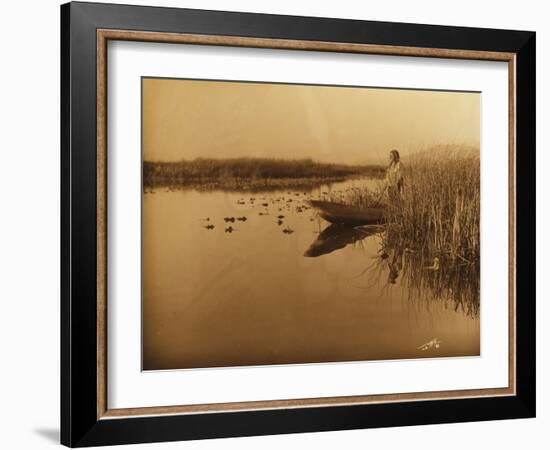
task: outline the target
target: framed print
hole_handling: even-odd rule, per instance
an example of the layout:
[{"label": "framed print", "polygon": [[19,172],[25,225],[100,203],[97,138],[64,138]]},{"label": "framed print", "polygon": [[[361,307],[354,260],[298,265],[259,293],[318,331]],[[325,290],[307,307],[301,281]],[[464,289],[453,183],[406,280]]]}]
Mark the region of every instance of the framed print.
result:
[{"label": "framed print", "polygon": [[70,2],[61,7],[61,128],[62,274],[61,319],[61,441],[69,447],[535,417],[535,190],[535,33],[531,32]]}]

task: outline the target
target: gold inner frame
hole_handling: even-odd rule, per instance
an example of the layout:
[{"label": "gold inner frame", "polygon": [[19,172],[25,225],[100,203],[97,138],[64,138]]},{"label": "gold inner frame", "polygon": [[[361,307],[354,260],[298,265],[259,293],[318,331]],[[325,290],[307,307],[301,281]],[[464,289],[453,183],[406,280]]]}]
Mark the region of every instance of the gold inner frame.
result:
[{"label": "gold inner frame", "polygon": [[[433,48],[427,48],[315,41],[307,41],[212,35],[169,33],[105,29],[97,29],[97,213],[97,419],[109,419],[132,416],[143,416],[226,412],[250,410],[280,409],[429,400],[437,400],[480,397],[510,396],[516,394],[516,300],[515,295],[516,279],[515,256],[516,245],[515,228],[516,191],[515,187],[516,71],[516,53]],[[192,405],[156,406],[132,408],[109,409],[107,403],[107,295],[106,291],[107,275],[107,232],[106,228],[107,198],[106,174],[107,166],[107,44],[109,40],[173,43],[278,49],[338,52],[461,59],[502,61],[508,63],[509,83],[509,274],[509,354],[508,387],[498,388],[348,396],[220,403]]]}]

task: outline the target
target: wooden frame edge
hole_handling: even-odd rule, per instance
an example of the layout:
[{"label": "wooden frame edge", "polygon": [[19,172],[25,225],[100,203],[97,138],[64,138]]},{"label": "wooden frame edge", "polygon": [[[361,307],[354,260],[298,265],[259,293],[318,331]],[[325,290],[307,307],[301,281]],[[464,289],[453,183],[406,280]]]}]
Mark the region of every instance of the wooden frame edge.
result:
[{"label": "wooden frame edge", "polygon": [[107,410],[107,363],[106,359],[107,343],[107,239],[106,229],[107,199],[107,181],[106,177],[107,163],[107,69],[107,41],[101,33],[97,33],[97,119],[97,184],[96,188],[97,194],[97,275],[97,353],[98,357],[97,372],[97,418],[103,417]]},{"label": "wooden frame edge", "polygon": [[[470,398],[516,396],[516,325],[514,320],[516,312],[515,222],[516,197],[515,188],[516,68],[516,53],[502,52],[347,43],[210,35],[154,32],[98,28],[96,32],[97,44],[97,240],[97,352],[98,356],[97,373],[97,420],[109,420],[123,418],[183,414],[212,413],[352,405]],[[393,394],[329,397],[280,400],[254,401],[210,404],[108,409],[107,400],[107,301],[106,297],[107,267],[106,243],[107,239],[106,221],[107,201],[106,195],[107,135],[107,40],[190,44],[315,51],[374,54],[400,56],[480,60],[508,62],[509,81],[509,251],[513,249],[509,264],[509,387],[497,388]]]},{"label": "wooden frame edge", "polygon": [[516,368],[517,358],[517,344],[516,335],[517,331],[516,320],[516,275],[517,277],[516,265],[516,158],[516,54],[508,62],[508,85],[509,91],[508,95],[509,109],[508,137],[509,143],[509,164],[508,173],[509,191],[508,196],[509,218],[509,240],[508,244],[509,254],[508,268],[509,286],[509,322],[508,326],[509,344],[509,387],[512,388],[514,396],[517,392]]},{"label": "wooden frame edge", "polygon": [[176,43],[200,45],[209,45],[258,48],[337,52],[373,54],[418,57],[433,57],[459,59],[488,60],[495,61],[510,61],[515,57],[515,53],[472,50],[399,46],[371,44],[346,43],[322,41],[305,41],[286,39],[241,37],[237,36],[211,35],[187,33],[168,33],[144,31],[122,30],[101,28],[97,30],[98,41],[115,40],[168,43]]},{"label": "wooden frame edge", "polygon": [[501,397],[512,396],[515,392],[510,388],[493,388],[491,389],[483,389],[456,391],[441,391],[413,393],[371,395],[326,397],[295,399],[256,401],[187,405],[107,409],[102,416],[97,418],[100,420],[121,419],[119,418],[171,415],[222,413],[284,409],[351,406],[356,405],[379,404],[386,404],[402,402],[433,401],[464,399],[468,398]]}]

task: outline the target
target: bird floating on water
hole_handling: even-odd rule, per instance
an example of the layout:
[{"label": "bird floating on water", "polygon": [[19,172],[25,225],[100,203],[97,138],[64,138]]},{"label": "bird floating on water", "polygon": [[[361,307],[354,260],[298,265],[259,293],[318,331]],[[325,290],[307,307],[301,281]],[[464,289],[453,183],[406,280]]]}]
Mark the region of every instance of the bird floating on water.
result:
[{"label": "bird floating on water", "polygon": [[215,228],[216,227],[212,224],[208,224],[210,225],[206,225],[204,228],[208,229],[206,230],[211,230]]},{"label": "bird floating on water", "polygon": [[438,257],[433,258],[433,262],[432,266],[430,266],[424,267],[425,270],[436,271],[438,271],[440,267],[440,261]]}]

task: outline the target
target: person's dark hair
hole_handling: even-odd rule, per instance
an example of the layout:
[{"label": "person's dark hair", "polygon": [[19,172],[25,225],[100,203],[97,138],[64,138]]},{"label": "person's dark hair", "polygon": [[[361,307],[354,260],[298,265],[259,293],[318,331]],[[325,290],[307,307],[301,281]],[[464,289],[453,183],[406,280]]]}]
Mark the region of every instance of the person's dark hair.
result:
[{"label": "person's dark hair", "polygon": [[390,151],[390,155],[393,155],[393,158],[391,162],[390,161],[390,166],[391,166],[399,161],[400,161],[400,157],[399,153],[397,149],[393,149]]}]

